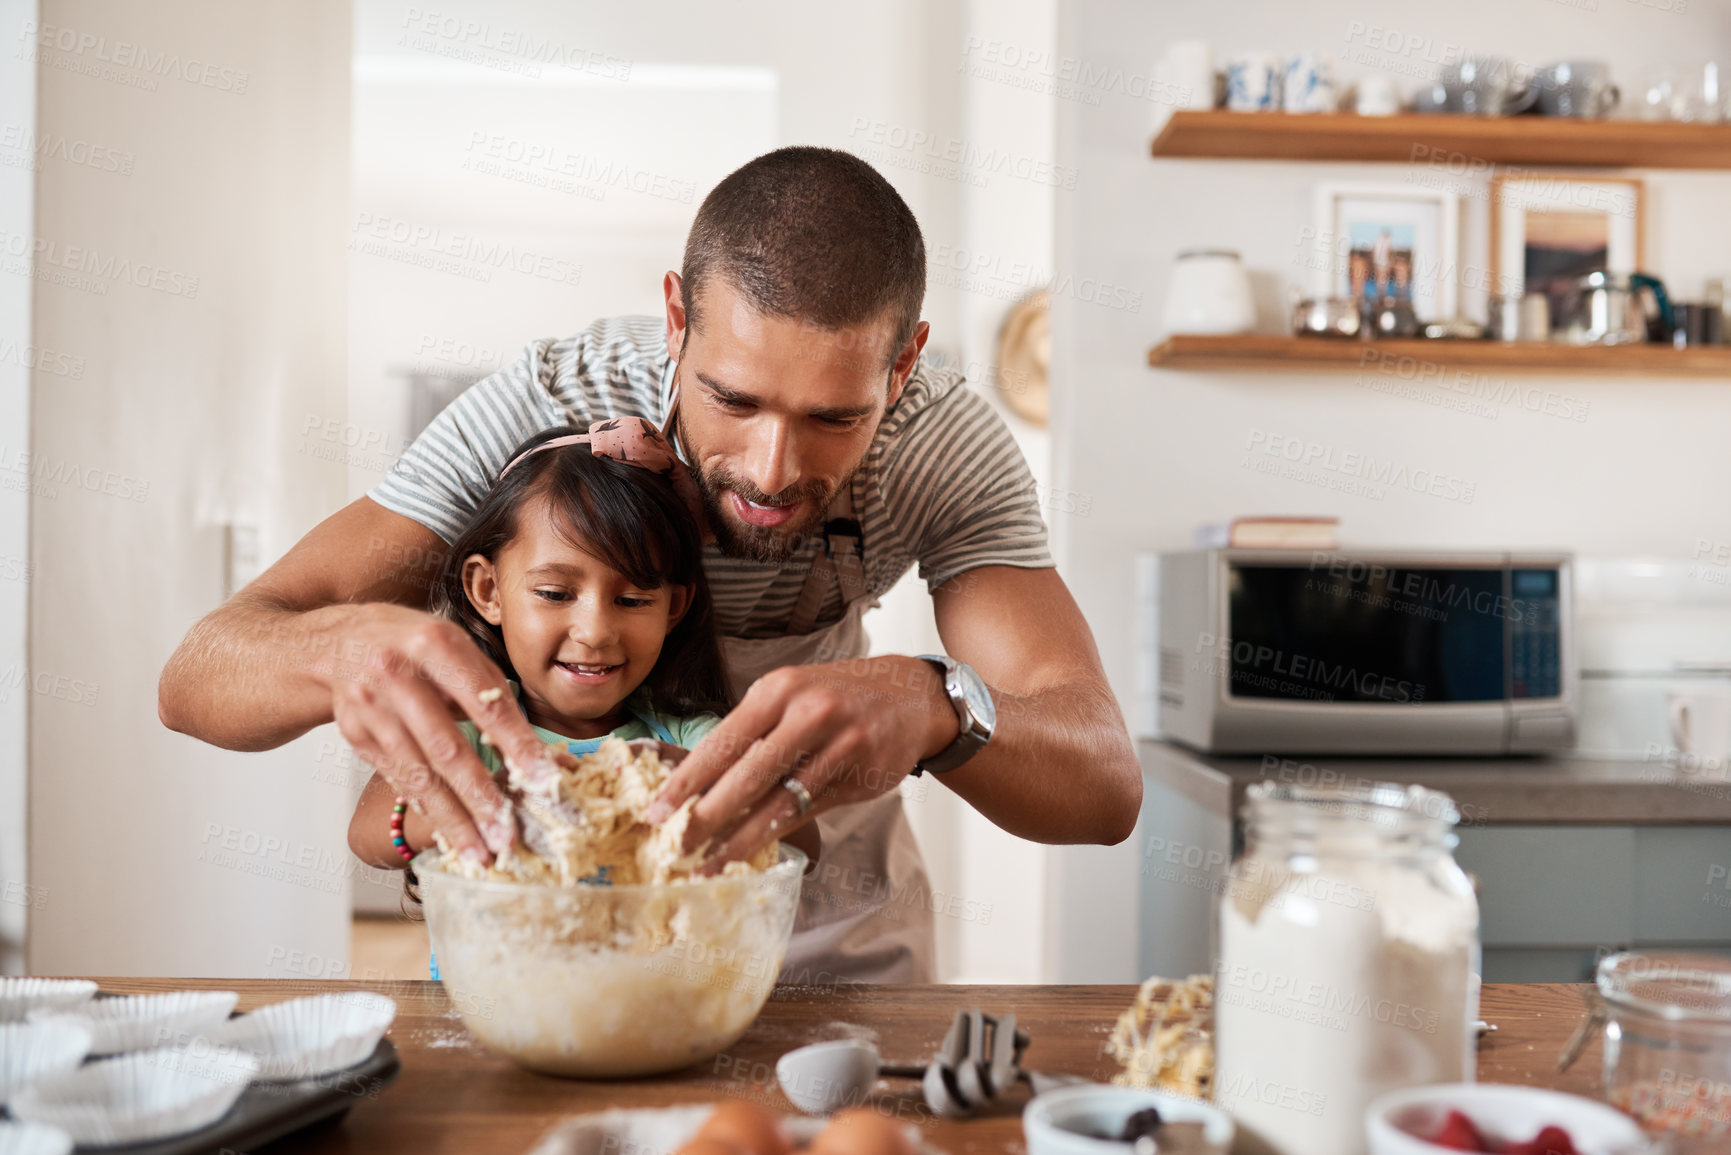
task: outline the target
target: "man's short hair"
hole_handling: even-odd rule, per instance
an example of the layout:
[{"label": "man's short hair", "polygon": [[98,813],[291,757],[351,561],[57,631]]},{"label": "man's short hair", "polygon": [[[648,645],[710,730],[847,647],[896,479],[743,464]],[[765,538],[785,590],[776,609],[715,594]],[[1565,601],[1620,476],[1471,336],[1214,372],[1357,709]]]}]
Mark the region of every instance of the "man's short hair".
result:
[{"label": "man's short hair", "polygon": [[918,221],[898,193],[871,165],[847,151],[795,145],[761,155],[728,175],[704,198],[691,228],[682,260],[682,298],[688,328],[699,328],[698,298],[705,283],[714,276],[726,281],[762,314],[801,320],[831,330],[891,318],[895,337],[885,356],[886,365],[914,335],[925,290],[926,256]]}]

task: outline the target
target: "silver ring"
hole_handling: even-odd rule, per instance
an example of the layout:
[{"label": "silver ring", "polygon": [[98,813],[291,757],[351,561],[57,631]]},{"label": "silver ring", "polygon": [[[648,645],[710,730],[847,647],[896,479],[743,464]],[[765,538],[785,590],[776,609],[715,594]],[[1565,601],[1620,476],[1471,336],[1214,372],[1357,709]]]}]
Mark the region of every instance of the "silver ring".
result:
[{"label": "silver ring", "polygon": [[795,797],[798,808],[798,815],[803,818],[809,813],[813,805],[813,800],[811,794],[804,784],[791,776],[782,780],[780,785],[789,791]]}]

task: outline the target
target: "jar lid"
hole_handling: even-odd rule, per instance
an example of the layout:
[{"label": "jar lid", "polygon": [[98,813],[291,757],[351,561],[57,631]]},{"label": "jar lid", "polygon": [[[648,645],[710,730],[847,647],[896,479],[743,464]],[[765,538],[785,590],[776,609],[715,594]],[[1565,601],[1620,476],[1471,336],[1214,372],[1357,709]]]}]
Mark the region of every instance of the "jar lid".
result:
[{"label": "jar lid", "polygon": [[1236,261],[1240,259],[1240,253],[1234,250],[1203,248],[1181,250],[1177,256],[1178,260],[1209,257],[1228,258]]},{"label": "jar lid", "polygon": [[1460,815],[1453,799],[1446,793],[1414,784],[1400,784],[1361,779],[1352,781],[1311,784],[1264,780],[1250,784],[1246,789],[1247,808],[1257,806],[1287,807],[1376,822],[1404,816],[1438,821],[1450,827],[1459,823]]},{"label": "jar lid", "polygon": [[1731,959],[1679,952],[1640,953],[1624,952],[1604,958],[1597,967],[1596,982],[1599,992],[1609,1003],[1670,1020],[1708,1020],[1731,1021]]}]

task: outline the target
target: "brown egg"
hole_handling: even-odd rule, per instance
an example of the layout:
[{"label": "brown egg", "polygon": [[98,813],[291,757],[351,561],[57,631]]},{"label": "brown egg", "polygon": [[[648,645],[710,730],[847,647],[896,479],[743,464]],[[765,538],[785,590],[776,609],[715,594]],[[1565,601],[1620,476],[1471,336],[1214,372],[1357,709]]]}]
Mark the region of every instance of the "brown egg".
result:
[{"label": "brown egg", "polygon": [[730,1142],[700,1134],[695,1136],[676,1152],[675,1155],[756,1155]]},{"label": "brown egg", "polygon": [[855,1108],[838,1112],[810,1146],[810,1155],[914,1155],[914,1148],[898,1122],[869,1109]]},{"label": "brown egg", "polygon": [[697,1132],[697,1138],[713,1140],[732,1145],[752,1155],[790,1155],[792,1146],[775,1114],[767,1109],[747,1101],[729,1100],[719,1104]]}]

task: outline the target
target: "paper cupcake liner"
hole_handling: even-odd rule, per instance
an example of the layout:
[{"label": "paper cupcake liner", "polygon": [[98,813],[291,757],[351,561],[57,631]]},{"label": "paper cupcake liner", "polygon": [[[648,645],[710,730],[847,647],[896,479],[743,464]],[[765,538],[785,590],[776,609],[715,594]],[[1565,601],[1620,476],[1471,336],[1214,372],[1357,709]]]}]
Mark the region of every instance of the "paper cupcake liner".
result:
[{"label": "paper cupcake liner", "polygon": [[97,984],[91,980],[32,977],[0,977],[0,1023],[25,1021],[29,1012],[37,1009],[54,1010],[68,1009],[91,1000],[97,991]]},{"label": "paper cupcake liner", "polygon": [[61,1129],[40,1124],[15,1122],[0,1122],[0,1155],[69,1155],[73,1146],[73,1139]]},{"label": "paper cupcake liner", "polygon": [[17,1118],[63,1129],[78,1145],[113,1145],[144,1142],[189,1132],[207,1126],[222,1117],[245,1089],[257,1067],[257,1059],[225,1048],[160,1048],[89,1064],[77,1070],[45,1077],[9,1101],[8,1109]]},{"label": "paper cupcake liner", "polygon": [[396,1003],[389,998],[365,990],[345,993],[301,998],[266,1006],[203,1032],[207,1040],[255,1055],[261,1062],[255,1080],[275,1082],[305,1079],[351,1067],[369,1057],[396,1015]]},{"label": "paper cupcake liner", "polygon": [[29,1018],[31,1022],[76,1021],[87,1027],[91,1034],[90,1054],[99,1056],[158,1047],[180,1041],[202,1032],[227,1018],[239,998],[233,991],[183,991],[93,1000],[68,1012],[31,1011]]},{"label": "paper cupcake liner", "polygon": [[41,1077],[76,1068],[88,1053],[91,1040],[90,1031],[80,1023],[66,1022],[12,1023],[0,1024],[0,1104]]}]

